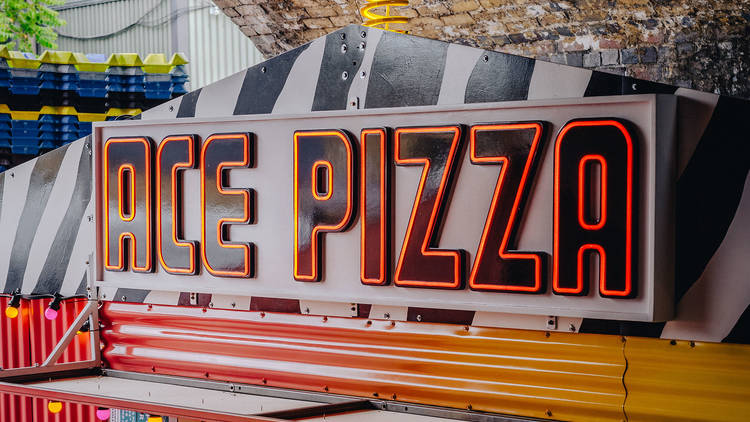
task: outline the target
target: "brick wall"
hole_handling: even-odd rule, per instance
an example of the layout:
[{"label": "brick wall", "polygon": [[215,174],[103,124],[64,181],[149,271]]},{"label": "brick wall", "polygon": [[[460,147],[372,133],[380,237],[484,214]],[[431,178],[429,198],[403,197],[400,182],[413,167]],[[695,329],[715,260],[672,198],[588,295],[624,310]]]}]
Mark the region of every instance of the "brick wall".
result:
[{"label": "brick wall", "polygon": [[[416,35],[578,66],[601,70],[713,92],[750,98],[750,0],[585,0],[553,1],[529,0],[410,0],[410,6],[399,10],[411,20],[405,29]],[[272,56],[307,42],[347,24],[362,22],[358,10],[364,0],[213,0],[267,56]]]}]

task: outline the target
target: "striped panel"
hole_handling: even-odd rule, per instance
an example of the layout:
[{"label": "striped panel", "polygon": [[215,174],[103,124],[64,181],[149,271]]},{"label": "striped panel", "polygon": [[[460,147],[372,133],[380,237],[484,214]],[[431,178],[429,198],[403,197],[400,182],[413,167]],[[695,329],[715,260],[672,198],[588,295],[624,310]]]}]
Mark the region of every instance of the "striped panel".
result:
[{"label": "striped panel", "polygon": [[[306,112],[313,110],[342,109],[342,100],[347,97],[346,108],[367,108],[553,98],[652,93],[675,94],[679,99],[679,148],[677,286],[678,316],[670,323],[647,324],[585,319],[582,331],[720,341],[731,334],[733,341],[750,342],[750,332],[732,330],[750,304],[750,282],[740,279],[729,282],[726,274],[744,274],[746,255],[728,240],[750,238],[750,227],[737,218],[749,207],[742,200],[749,167],[746,118],[749,102],[606,73],[575,68],[352,25],[176,100],[143,113],[143,119],[223,115],[242,114]],[[85,262],[93,248],[89,236],[82,236],[87,227],[84,211],[77,234],[62,227],[44,231],[44,236],[60,236],[60,240],[37,239],[36,215],[46,211],[37,206],[21,218],[26,203],[41,203],[55,192],[28,188],[53,179],[54,161],[74,162],[57,153],[56,157],[40,158],[4,173],[0,206],[0,230],[8,235],[0,242],[0,275],[8,275],[3,292],[22,285],[25,291],[52,292],[56,287],[69,292],[79,291],[85,272]],[[74,244],[67,266],[64,258],[31,257],[31,248],[44,250],[50,242]],[[708,303],[702,300],[710,289],[714,302]],[[42,280],[34,274],[48,274],[51,267],[56,271]],[[59,282],[61,266],[66,266],[63,283]],[[68,209],[71,221],[80,212]],[[694,204],[710,202],[713,207],[698,207]],[[347,79],[340,78],[345,70],[349,74]],[[711,303],[722,303],[720,311]],[[138,296],[145,301],[147,293]]]}]

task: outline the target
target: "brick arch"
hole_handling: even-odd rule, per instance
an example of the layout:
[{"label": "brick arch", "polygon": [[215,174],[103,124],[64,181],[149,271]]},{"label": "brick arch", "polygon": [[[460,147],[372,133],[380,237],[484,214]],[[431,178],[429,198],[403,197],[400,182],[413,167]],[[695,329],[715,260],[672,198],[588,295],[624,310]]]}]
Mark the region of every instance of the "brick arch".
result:
[{"label": "brick arch", "polygon": [[[410,6],[400,10],[411,19],[407,29],[415,35],[577,66],[601,70],[723,94],[750,97],[750,0],[707,0],[700,2],[691,0],[410,0]],[[267,58],[303,44],[348,24],[362,22],[358,10],[365,0],[213,0],[251,39]]]}]

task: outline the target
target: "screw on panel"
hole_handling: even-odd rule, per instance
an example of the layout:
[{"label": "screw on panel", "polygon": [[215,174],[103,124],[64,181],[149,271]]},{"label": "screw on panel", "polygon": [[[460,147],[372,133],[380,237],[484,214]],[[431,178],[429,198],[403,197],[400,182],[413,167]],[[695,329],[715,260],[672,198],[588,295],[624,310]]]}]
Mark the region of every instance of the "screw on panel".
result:
[{"label": "screw on panel", "polygon": [[384,313],[384,318],[386,319],[390,319],[390,313]]},{"label": "screw on panel", "polygon": [[209,307],[213,308],[214,306],[213,302],[209,302]]},{"label": "screw on panel", "polygon": [[576,328],[574,324],[569,324],[569,328],[571,332],[575,332],[576,330]]},{"label": "screw on panel", "polygon": [[694,348],[695,347],[695,343],[694,341],[690,341],[689,344],[691,348]]},{"label": "screw on panel", "polygon": [[346,53],[348,48],[346,44],[342,44],[341,47],[341,53]]},{"label": "screw on panel", "polygon": [[261,66],[261,71],[262,73],[266,73],[267,70],[265,66],[263,66],[262,68]]},{"label": "screw on panel", "polygon": [[674,345],[673,346],[677,344],[676,340],[670,340],[670,345]]},{"label": "screw on panel", "polygon": [[367,326],[371,326],[372,325],[372,321],[370,320],[369,319],[366,323]]},{"label": "screw on panel", "polygon": [[547,417],[551,417],[552,415],[552,411],[549,409],[548,408],[545,412],[545,413]]},{"label": "screw on panel", "polygon": [[361,38],[365,38],[367,34],[366,31],[361,31],[360,34]]},{"label": "screw on panel", "polygon": [[467,410],[470,410],[470,412],[473,408],[474,407],[470,404],[467,405]]},{"label": "screw on panel", "polygon": [[174,111],[174,106],[172,105],[169,106],[169,111],[172,112]]},{"label": "screw on panel", "polygon": [[264,318],[266,314],[264,313],[266,312],[260,312],[260,317],[263,318]]},{"label": "screw on panel", "polygon": [[486,64],[489,60],[489,59],[488,55],[484,55],[483,58],[483,60]]},{"label": "screw on panel", "polygon": [[363,51],[365,49],[366,45],[366,43],[364,42],[360,42],[358,45],[358,49],[361,51]]},{"label": "screw on panel", "polygon": [[309,314],[310,313],[310,309],[309,308],[305,308],[304,312],[305,314]]},{"label": "screw on panel", "polygon": [[340,38],[341,40],[345,40],[346,38],[346,34],[342,32],[341,34],[340,32]]},{"label": "screw on panel", "polygon": [[327,322],[328,318],[327,316],[323,316],[322,320],[323,322]]},{"label": "screw on panel", "polygon": [[360,78],[364,79],[366,76],[366,71],[361,71],[360,74]]},{"label": "screw on panel", "polygon": [[342,80],[347,80],[349,75],[348,72],[344,71],[341,76]]},{"label": "screw on panel", "polygon": [[233,308],[236,307],[236,303],[234,302],[232,302],[231,305]]},{"label": "screw on panel", "polygon": [[416,318],[417,321],[422,321],[422,317],[421,315],[417,315]]},{"label": "screw on panel", "polygon": [[127,299],[127,298],[124,294],[121,298],[122,301],[126,301]]}]

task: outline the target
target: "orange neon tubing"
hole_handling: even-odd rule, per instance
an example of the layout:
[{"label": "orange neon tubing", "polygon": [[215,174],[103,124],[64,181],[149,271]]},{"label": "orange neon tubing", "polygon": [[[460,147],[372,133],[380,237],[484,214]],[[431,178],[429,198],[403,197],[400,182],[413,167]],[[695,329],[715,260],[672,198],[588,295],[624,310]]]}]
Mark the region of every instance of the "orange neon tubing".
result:
[{"label": "orange neon tubing", "polygon": [[[162,266],[168,271],[181,274],[193,274],[195,271],[195,249],[193,243],[189,242],[181,242],[177,237],[177,197],[176,190],[177,172],[181,169],[193,168],[195,164],[194,147],[195,138],[190,135],[179,135],[177,136],[169,136],[163,139],[157,150],[156,159],[156,185],[157,233],[156,237],[157,243],[157,255]],[[188,141],[188,162],[178,162],[173,165],[171,169],[171,200],[172,240],[178,247],[187,247],[190,252],[190,266],[188,269],[182,268],[175,268],[169,267],[163,259],[161,235],[162,230],[161,201],[161,161],[162,151],[168,142],[179,142],[182,141]]]},{"label": "orange neon tubing", "polygon": [[[624,135],[627,144],[626,219],[626,266],[625,271],[626,289],[622,291],[607,290],[605,282],[606,278],[599,277],[600,293],[607,295],[626,297],[632,292],[632,260],[633,182],[633,141],[630,134],[623,124],[615,120],[592,120],[590,121],[577,121],[569,122],[558,134],[555,144],[554,215],[553,270],[553,289],[559,293],[566,293],[579,294],[584,290],[581,277],[576,288],[564,288],[559,286],[559,237],[557,232],[559,225],[559,207],[560,185],[559,166],[560,146],[565,136],[569,130],[576,127],[597,126],[614,126]],[[600,261],[604,262],[606,258],[600,255]]]},{"label": "orange neon tubing", "polygon": [[[459,144],[460,130],[457,126],[444,127],[404,128],[397,129],[395,133],[395,163],[400,164],[422,164],[423,168],[417,193],[415,199],[405,237],[402,247],[394,277],[394,284],[402,286],[458,288],[461,284],[461,260],[460,255],[457,251],[429,250],[427,245],[434,230],[436,215],[441,202],[456,150]],[[442,175],[438,191],[428,224],[427,232],[421,244],[421,253],[425,256],[446,256],[454,258],[454,282],[449,283],[412,280],[403,280],[399,278],[403,264],[406,248],[409,243],[414,220],[416,216],[419,201],[422,196],[423,190],[430,167],[430,160],[421,158],[407,159],[401,159],[399,155],[400,147],[400,134],[405,133],[427,133],[429,132],[453,132],[454,136],[444,171]]]},{"label": "orange neon tubing", "polygon": [[[579,163],[578,196],[578,221],[582,228],[589,230],[598,230],[604,227],[606,223],[607,215],[607,163],[603,156],[596,154],[588,154],[581,158]],[[601,167],[600,206],[600,217],[598,222],[594,224],[589,224],[585,221],[584,214],[585,205],[584,202],[584,192],[585,166],[588,161],[598,161]]]},{"label": "orange neon tubing", "polygon": [[[303,281],[314,281],[318,275],[317,236],[318,232],[323,230],[336,231],[342,229],[349,221],[353,212],[352,195],[353,184],[352,175],[352,166],[353,156],[352,147],[349,141],[344,134],[338,131],[324,131],[294,132],[294,184],[293,188],[294,192],[294,246],[293,263],[294,278]],[[314,227],[311,234],[311,245],[313,253],[312,268],[312,273],[310,276],[298,274],[298,247],[299,243],[298,234],[298,217],[299,213],[298,194],[298,144],[300,136],[304,137],[309,136],[334,136],[340,139],[345,145],[347,152],[347,210],[344,217],[338,224],[327,226],[323,225]],[[332,197],[332,188],[328,198]],[[329,179],[332,180],[332,172]]]},{"label": "orange neon tubing", "polygon": [[[360,243],[361,249],[360,258],[360,271],[361,281],[366,284],[376,285],[380,285],[384,283],[386,279],[386,218],[387,214],[386,203],[386,137],[386,132],[382,129],[366,129],[361,132],[361,187],[360,191],[361,199],[361,238]],[[365,211],[366,205],[366,194],[367,190],[365,185],[366,181],[366,135],[377,134],[381,135],[380,150],[380,167],[379,171],[380,175],[380,214],[381,218],[380,223],[380,252],[379,263],[380,275],[379,279],[367,278],[364,273],[365,259],[365,237],[366,215]]]},{"label": "orange neon tubing", "polygon": [[[201,173],[201,258],[205,267],[212,275],[236,277],[246,277],[250,275],[250,264],[251,256],[249,244],[233,244],[223,243],[221,229],[224,223],[246,223],[249,219],[249,192],[245,190],[224,190],[221,183],[221,177],[224,167],[244,167],[250,164],[249,151],[249,136],[244,133],[234,133],[232,134],[215,134],[208,137],[202,146],[200,159]],[[205,247],[206,241],[206,232],[205,228],[206,218],[205,187],[203,175],[205,171],[205,151],[212,141],[226,139],[239,139],[243,139],[243,161],[225,161],[218,165],[216,171],[216,186],[219,193],[227,195],[240,195],[243,199],[243,216],[235,218],[220,218],[217,223],[216,241],[219,246],[228,249],[242,249],[244,253],[244,268],[242,272],[217,270],[212,267],[207,259]]]},{"label": "orange neon tubing", "polygon": [[[506,253],[508,243],[519,205],[523,196],[523,191],[542,133],[542,126],[538,123],[520,123],[516,124],[480,125],[471,127],[470,135],[470,155],[472,162],[498,163],[502,166],[494,192],[492,202],[484,228],[478,250],[469,280],[470,288],[504,291],[538,292],[541,288],[542,282],[542,263],[540,257],[534,254],[514,253]],[[489,233],[490,218],[495,212],[502,188],[509,161],[508,157],[477,157],[475,152],[476,132],[482,130],[498,130],[511,130],[534,129],[535,133],[518,190],[515,197],[513,207],[498,252],[500,259],[533,259],[535,267],[535,285],[530,287],[520,286],[485,284],[476,283],[476,276],[478,269],[478,264],[483,255]]]},{"label": "orange neon tubing", "polygon": [[[146,184],[147,233],[146,245],[147,251],[147,262],[143,268],[136,265],[138,248],[136,236],[131,232],[123,232],[118,237],[119,253],[117,266],[109,266],[110,253],[109,244],[109,209],[108,205],[109,197],[109,147],[115,143],[131,143],[136,142],[144,144],[145,166],[145,179],[149,181],[151,177],[151,148],[147,138],[139,137],[137,138],[110,138],[105,142],[103,154],[104,158],[103,168],[104,178],[104,233],[106,237],[103,242],[104,246],[105,269],[109,270],[120,271],[124,269],[124,250],[123,239],[128,236],[132,241],[131,267],[136,271],[150,271],[152,266],[151,233],[151,185],[147,182]],[[136,189],[135,182],[135,170],[133,165],[127,164],[118,168],[118,213],[123,221],[129,221],[134,220],[136,207],[134,193]],[[131,205],[131,217],[127,220],[122,214],[122,189],[120,185],[122,181],[121,176],[124,167],[130,166],[132,174],[131,198],[133,198]]]}]

